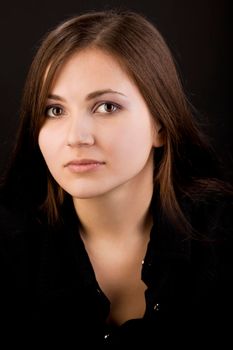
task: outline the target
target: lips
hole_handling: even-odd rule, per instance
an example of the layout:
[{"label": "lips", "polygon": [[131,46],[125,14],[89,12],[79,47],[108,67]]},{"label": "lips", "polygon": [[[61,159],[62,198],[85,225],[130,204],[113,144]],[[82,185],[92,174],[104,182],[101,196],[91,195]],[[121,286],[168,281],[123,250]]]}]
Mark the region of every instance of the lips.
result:
[{"label": "lips", "polygon": [[65,166],[66,167],[72,172],[77,173],[88,172],[86,171],[96,170],[103,166],[106,163],[101,161],[90,159],[82,159],[80,160],[73,160],[67,163]]}]

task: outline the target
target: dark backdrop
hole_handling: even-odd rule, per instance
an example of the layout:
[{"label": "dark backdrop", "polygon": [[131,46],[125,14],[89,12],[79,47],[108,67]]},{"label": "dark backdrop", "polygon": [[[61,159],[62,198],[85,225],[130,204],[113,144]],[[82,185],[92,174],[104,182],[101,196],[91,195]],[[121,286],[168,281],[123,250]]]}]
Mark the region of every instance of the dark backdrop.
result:
[{"label": "dark backdrop", "polygon": [[37,2],[20,0],[1,3],[0,22],[1,43],[0,68],[0,95],[1,102],[0,125],[0,175],[4,169],[12,146],[14,145],[20,98],[27,71],[40,39],[45,33],[60,21],[70,16],[87,10],[108,8],[112,6],[122,7],[140,11],[153,21],[167,41],[174,55],[179,68],[184,86],[190,100],[200,112],[215,147],[227,168],[226,177],[232,179],[233,137],[233,125],[231,113],[231,99],[230,88],[231,84],[230,53],[231,34],[230,21],[230,1],[224,0],[198,0],[194,1],[180,0],[159,0],[89,1],[73,0],[57,1],[41,0]]}]

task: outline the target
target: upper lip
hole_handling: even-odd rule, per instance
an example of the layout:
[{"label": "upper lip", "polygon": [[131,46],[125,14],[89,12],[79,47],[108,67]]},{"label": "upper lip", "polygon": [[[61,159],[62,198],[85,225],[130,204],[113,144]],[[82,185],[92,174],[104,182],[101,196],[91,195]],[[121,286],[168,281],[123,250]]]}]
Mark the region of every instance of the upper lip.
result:
[{"label": "upper lip", "polygon": [[104,164],[105,162],[93,159],[78,159],[80,160],[74,159],[76,160],[72,160],[68,162],[65,166],[74,165],[80,165],[95,164]]}]

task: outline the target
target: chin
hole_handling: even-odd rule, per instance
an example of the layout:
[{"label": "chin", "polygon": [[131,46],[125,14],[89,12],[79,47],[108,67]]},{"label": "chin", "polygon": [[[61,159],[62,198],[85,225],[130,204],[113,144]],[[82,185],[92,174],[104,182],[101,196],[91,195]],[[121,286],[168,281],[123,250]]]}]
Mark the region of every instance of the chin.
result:
[{"label": "chin", "polygon": [[75,190],[77,191],[67,191],[73,198],[80,199],[89,199],[94,198],[100,196],[104,194],[104,192],[93,190],[94,191],[88,190],[83,190],[79,191]]}]

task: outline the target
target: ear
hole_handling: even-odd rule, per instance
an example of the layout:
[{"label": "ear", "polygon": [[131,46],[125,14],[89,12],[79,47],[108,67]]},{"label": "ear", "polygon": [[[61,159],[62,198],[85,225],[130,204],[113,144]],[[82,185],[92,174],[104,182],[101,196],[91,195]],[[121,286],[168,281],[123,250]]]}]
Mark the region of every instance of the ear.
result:
[{"label": "ear", "polygon": [[156,148],[163,146],[165,142],[164,131],[163,127],[160,125],[156,126],[155,126],[153,134],[153,146]]}]

